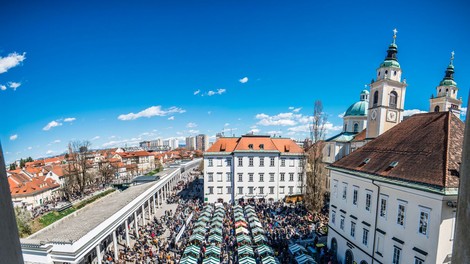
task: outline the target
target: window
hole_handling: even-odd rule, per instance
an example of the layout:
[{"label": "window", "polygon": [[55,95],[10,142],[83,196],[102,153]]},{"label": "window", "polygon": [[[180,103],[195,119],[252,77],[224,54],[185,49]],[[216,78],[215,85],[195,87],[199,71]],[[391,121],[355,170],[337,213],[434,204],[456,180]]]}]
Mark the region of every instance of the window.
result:
[{"label": "window", "polygon": [[294,167],[295,163],[295,160],[293,159],[289,159],[289,165],[290,167]]},{"label": "window", "polygon": [[281,158],[281,167],[285,167],[285,161],[286,159],[285,158]]},{"label": "window", "polygon": [[353,205],[356,205],[357,206],[358,195],[358,191],[359,191],[357,186],[354,186],[353,193]]},{"label": "window", "polygon": [[264,187],[259,187],[259,194],[264,194]]},{"label": "window", "polygon": [[244,158],[240,157],[238,159],[238,165],[239,167],[243,166],[243,159]]},{"label": "window", "polygon": [[274,188],[275,187],[271,186],[268,188],[270,189],[269,192],[270,194],[274,194]]},{"label": "window", "polygon": [[226,188],[226,192],[227,194],[231,194],[231,186],[227,186]]},{"label": "window", "polygon": [[270,180],[268,181],[273,182],[274,182],[274,180],[275,174],[273,173],[268,174],[270,175]]},{"label": "window", "polygon": [[373,106],[377,106],[378,102],[378,98],[379,94],[378,91],[376,91],[374,92],[373,101]]},{"label": "window", "polygon": [[393,257],[392,262],[392,264],[398,264],[400,263],[401,253],[401,249],[397,247],[394,247]]},{"label": "window", "polygon": [[424,260],[417,257],[415,257],[415,259],[414,264],[424,264]]},{"label": "window", "polygon": [[285,192],[285,187],[284,186],[280,186],[279,188],[279,192],[280,194],[284,194]]},{"label": "window", "polygon": [[430,210],[428,209],[421,209],[420,214],[419,227],[418,231],[419,233],[427,236],[428,234],[428,230]]},{"label": "window", "polygon": [[366,246],[368,246],[368,238],[369,230],[365,228],[363,230],[363,234],[362,243]]},{"label": "window", "polygon": [[211,186],[209,187],[208,188],[209,194],[213,194],[213,188],[215,188]]},{"label": "window", "polygon": [[343,183],[342,198],[344,200],[346,200],[347,196],[347,183]]},{"label": "window", "polygon": [[406,208],[404,203],[399,203],[398,208],[397,220],[397,224],[401,226],[404,226],[405,220]]},{"label": "window", "polygon": [[276,166],[274,165],[275,163],[275,159],[276,158],[272,157],[270,159],[270,166],[272,167]]},{"label": "window", "polygon": [[355,235],[355,230],[356,224],[355,222],[351,222],[351,228],[350,233],[351,237],[353,237],[354,239]]},{"label": "window", "polygon": [[253,166],[254,161],[253,163],[253,157],[249,157],[249,166]]},{"label": "window", "polygon": [[226,164],[227,166],[231,166],[231,159],[229,158],[226,159]]},{"label": "window", "polygon": [[338,184],[338,180],[333,180],[333,195],[336,199],[337,197],[337,192]]},{"label": "window", "polygon": [[217,173],[217,180],[218,182],[222,182],[222,173],[220,172],[221,173]]},{"label": "window", "polygon": [[218,167],[222,167],[222,163],[223,163],[222,159],[217,159],[216,162]]},{"label": "window", "polygon": [[264,166],[264,157],[260,157],[260,159],[259,166],[262,167]]},{"label": "window", "polygon": [[434,109],[434,112],[439,112],[440,111],[440,107],[438,106],[437,105]]},{"label": "window", "polygon": [[264,150],[264,144],[260,144],[259,146],[260,150]]},{"label": "window", "polygon": [[231,174],[232,173],[228,172],[226,174],[226,180],[227,182],[231,182],[232,178],[231,180]]},{"label": "window", "polygon": [[281,182],[285,181],[285,173],[280,173],[280,181],[283,181]]},{"label": "window", "polygon": [[335,224],[336,216],[336,212],[333,210],[332,209],[331,220],[332,224]]},{"label": "window", "polygon": [[372,193],[369,191],[367,191],[366,196],[366,202],[365,209],[368,211],[372,210],[371,209],[371,203]]},{"label": "window", "polygon": [[260,173],[259,176],[259,182],[264,182],[264,173]]},{"label": "window", "polygon": [[253,194],[253,187],[248,187],[249,191],[249,194]]},{"label": "window", "polygon": [[294,173],[289,173],[289,181],[294,181]]},{"label": "window", "polygon": [[383,196],[385,197],[381,197],[380,204],[380,217],[382,217],[386,219],[387,213],[387,197]]},{"label": "window", "polygon": [[354,123],[354,124],[353,128],[354,126],[353,130],[354,128],[354,133],[357,133],[358,131],[358,125],[359,127],[358,123]]},{"label": "window", "polygon": [[213,182],[214,181],[213,178],[213,173],[208,173],[208,182]]},{"label": "window", "polygon": [[377,253],[381,256],[383,256],[384,244],[385,238],[383,234],[379,233],[377,233],[376,242],[376,253]]},{"label": "window", "polygon": [[208,159],[208,167],[212,167],[213,165],[213,159],[211,158],[212,159]]},{"label": "window", "polygon": [[253,173],[249,173],[249,182],[253,182],[253,177],[254,179],[253,175],[255,175]]},{"label": "window", "polygon": [[223,192],[223,190],[221,186],[219,187],[217,187],[217,194],[222,194]]},{"label": "window", "polygon": [[302,173],[298,173],[298,182],[303,182],[303,174]]},{"label": "window", "polygon": [[243,174],[242,173],[238,173],[238,182],[243,182]]},{"label": "window", "polygon": [[340,229],[343,230],[344,230],[345,218],[344,216],[341,216],[340,221]]},{"label": "window", "polygon": [[238,194],[243,194],[243,187],[238,187]]},{"label": "window", "polygon": [[397,108],[397,102],[398,96],[396,92],[394,91],[393,90],[390,94],[389,102],[389,106],[392,108]]},{"label": "window", "polygon": [[328,157],[332,156],[331,155],[331,145],[328,145]]},{"label": "window", "polygon": [[253,148],[253,144],[249,144],[248,147],[251,151]]},{"label": "window", "polygon": [[289,194],[293,194],[293,186],[289,186]]}]

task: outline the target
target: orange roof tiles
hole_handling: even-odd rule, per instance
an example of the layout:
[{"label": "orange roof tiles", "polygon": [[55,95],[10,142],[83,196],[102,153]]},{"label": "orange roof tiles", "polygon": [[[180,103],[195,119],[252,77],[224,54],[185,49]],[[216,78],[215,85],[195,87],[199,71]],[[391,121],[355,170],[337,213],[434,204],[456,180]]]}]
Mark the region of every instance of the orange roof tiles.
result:
[{"label": "orange roof tiles", "polygon": [[214,143],[206,152],[227,152],[229,153],[235,151],[278,151],[282,153],[302,153],[304,152],[302,148],[296,144],[293,140],[284,138],[272,138],[268,136],[243,136],[239,138],[221,138]]}]

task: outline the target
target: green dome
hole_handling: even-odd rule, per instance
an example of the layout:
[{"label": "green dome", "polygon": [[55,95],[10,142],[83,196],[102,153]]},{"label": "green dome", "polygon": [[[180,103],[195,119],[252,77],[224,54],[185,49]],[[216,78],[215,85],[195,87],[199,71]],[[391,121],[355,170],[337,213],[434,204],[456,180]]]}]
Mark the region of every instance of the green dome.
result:
[{"label": "green dome", "polygon": [[400,68],[400,63],[399,65],[398,61],[394,60],[386,60],[380,64],[380,67],[395,67]]},{"label": "green dome", "polygon": [[455,86],[456,88],[457,84],[454,80],[449,79],[445,79],[441,81],[439,85],[442,86]]},{"label": "green dome", "polygon": [[353,104],[349,107],[345,113],[344,117],[351,116],[367,116],[368,102],[364,100],[362,100]]}]

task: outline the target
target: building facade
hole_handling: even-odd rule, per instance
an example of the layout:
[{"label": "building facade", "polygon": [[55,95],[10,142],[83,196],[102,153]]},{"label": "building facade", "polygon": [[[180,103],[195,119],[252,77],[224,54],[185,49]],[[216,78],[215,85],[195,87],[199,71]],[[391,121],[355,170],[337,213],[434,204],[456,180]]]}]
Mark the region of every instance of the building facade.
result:
[{"label": "building facade", "polygon": [[461,160],[464,126],[461,120],[449,112],[441,112],[414,115],[349,155],[329,166],[331,181],[331,187],[328,240],[329,246],[336,254],[340,263],[391,263],[395,264],[406,263],[450,263],[452,248],[459,176],[459,165]]},{"label": "building facade", "polygon": [[209,140],[207,135],[203,134],[200,134],[196,136],[196,148],[197,150],[206,151],[209,149]]},{"label": "building facade", "polygon": [[241,199],[251,199],[281,200],[290,195],[299,195],[305,192],[306,179],[304,167],[305,153],[293,140],[284,138],[273,138],[269,136],[245,135],[239,138],[229,137],[219,138],[204,154],[204,193],[205,201],[210,203],[221,202],[234,202]]}]

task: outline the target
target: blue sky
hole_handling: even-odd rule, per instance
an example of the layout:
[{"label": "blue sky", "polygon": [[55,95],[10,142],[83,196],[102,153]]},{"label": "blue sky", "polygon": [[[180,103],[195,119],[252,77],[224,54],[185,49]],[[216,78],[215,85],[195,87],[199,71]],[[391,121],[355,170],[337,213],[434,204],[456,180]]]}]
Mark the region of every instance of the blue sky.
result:
[{"label": "blue sky", "polygon": [[358,100],[360,91],[375,75],[375,70],[386,55],[386,50],[392,39],[392,29],[398,28],[398,57],[408,84],[405,106],[407,110],[428,110],[429,98],[442,78],[452,50],[455,51],[455,77],[466,107],[470,84],[470,40],[468,4],[463,1],[427,1],[425,5],[412,1],[234,1],[111,1],[74,2],[70,1],[2,1],[0,21],[0,86],[1,112],[0,138],[7,162],[26,156],[38,157],[62,153],[71,139],[89,139],[95,148],[136,143],[145,139],[183,137],[197,133],[212,135],[223,130],[239,135],[253,130],[259,133],[274,133],[299,139],[306,138],[306,125],[315,100],[321,100],[329,117],[329,134],[337,133],[341,123],[339,116],[351,104]]}]

